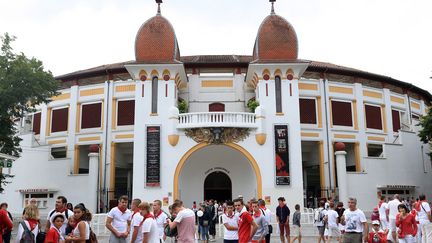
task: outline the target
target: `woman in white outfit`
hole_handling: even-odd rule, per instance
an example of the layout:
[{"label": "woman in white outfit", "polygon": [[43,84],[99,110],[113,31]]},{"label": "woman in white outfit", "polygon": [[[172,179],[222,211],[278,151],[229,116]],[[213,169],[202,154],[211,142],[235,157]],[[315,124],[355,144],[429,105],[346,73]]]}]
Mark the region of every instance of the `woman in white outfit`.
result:
[{"label": "woman in white outfit", "polygon": [[39,225],[38,227],[39,221],[39,212],[37,206],[31,204],[25,207],[23,216],[24,220],[19,224],[16,238],[15,242],[18,243],[20,242],[22,238],[25,231],[24,227],[32,232],[34,236],[35,237],[34,242],[36,242],[36,238],[39,230]]},{"label": "woman in white outfit", "polygon": [[74,207],[74,217],[76,221],[76,225],[73,231],[72,230],[72,235],[66,237],[65,240],[66,243],[70,242],[79,243],[85,243],[90,237],[90,230],[89,223],[87,223],[91,221],[92,216],[88,209],[86,209],[84,204],[80,203]]}]

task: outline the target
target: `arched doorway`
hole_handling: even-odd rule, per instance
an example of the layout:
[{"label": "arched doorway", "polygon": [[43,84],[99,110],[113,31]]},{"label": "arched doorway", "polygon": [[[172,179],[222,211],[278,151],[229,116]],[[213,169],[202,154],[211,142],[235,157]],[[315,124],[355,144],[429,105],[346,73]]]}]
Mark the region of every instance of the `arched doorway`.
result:
[{"label": "arched doorway", "polygon": [[221,171],[216,171],[207,175],[204,182],[204,200],[206,200],[213,199],[218,201],[219,202],[223,202],[227,200],[231,200],[232,198],[232,185],[231,180],[227,174]]}]

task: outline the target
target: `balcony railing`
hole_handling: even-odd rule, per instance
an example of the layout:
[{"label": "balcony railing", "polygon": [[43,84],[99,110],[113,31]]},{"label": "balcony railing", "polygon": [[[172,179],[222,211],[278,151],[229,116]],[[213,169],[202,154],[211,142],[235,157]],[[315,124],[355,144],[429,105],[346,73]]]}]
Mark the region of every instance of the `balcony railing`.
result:
[{"label": "balcony railing", "polygon": [[179,114],[179,123],[177,128],[182,129],[188,128],[209,127],[230,127],[253,128],[257,128],[258,126],[255,121],[255,113],[233,112],[198,112],[196,113],[187,113]]}]

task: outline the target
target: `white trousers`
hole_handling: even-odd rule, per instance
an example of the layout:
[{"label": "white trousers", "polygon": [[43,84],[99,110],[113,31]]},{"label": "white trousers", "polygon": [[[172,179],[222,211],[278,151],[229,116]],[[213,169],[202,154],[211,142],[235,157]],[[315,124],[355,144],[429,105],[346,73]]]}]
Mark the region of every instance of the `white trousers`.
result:
[{"label": "white trousers", "polygon": [[415,237],[411,235],[406,235],[405,238],[401,239],[399,237],[399,243],[415,243],[416,241],[415,242]]}]

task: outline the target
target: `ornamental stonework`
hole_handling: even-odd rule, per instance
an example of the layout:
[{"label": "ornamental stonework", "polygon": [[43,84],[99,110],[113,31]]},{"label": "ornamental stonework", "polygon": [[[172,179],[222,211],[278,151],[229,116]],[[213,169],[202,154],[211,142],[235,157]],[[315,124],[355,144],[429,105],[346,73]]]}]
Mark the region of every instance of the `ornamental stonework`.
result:
[{"label": "ornamental stonework", "polygon": [[185,130],[185,135],[193,140],[198,143],[202,143],[203,142],[211,144],[218,144],[237,143],[244,140],[248,137],[250,132],[248,128],[235,128],[219,127],[214,128],[194,128]]}]

